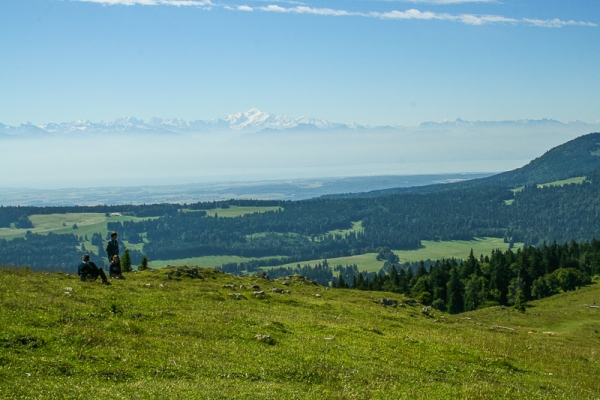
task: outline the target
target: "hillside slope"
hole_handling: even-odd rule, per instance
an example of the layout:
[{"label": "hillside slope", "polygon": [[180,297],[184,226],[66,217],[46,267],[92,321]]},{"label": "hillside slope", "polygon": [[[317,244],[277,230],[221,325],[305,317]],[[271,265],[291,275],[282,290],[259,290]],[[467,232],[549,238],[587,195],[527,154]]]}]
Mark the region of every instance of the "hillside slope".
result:
[{"label": "hillside slope", "polygon": [[600,133],[590,133],[553,148],[540,157],[535,159],[521,168],[478,180],[482,184],[493,184],[508,187],[515,187],[536,184],[541,184],[585,175],[600,167]]},{"label": "hillside slope", "polygon": [[397,188],[369,191],[369,192],[324,196],[328,198],[370,198],[395,194],[414,193],[426,194],[449,190],[458,190],[486,186],[494,186],[512,188],[535,184],[542,184],[586,175],[600,168],[600,133],[591,133],[577,138],[553,148],[521,168],[487,177],[452,183],[437,184],[418,187]]},{"label": "hillside slope", "polygon": [[[399,295],[338,289],[326,290],[298,276],[288,280],[268,281],[258,277],[235,277],[213,270],[178,267],[126,275],[127,279],[106,287],[97,282],[82,283],[73,275],[38,273],[22,269],[0,269],[0,398],[91,398],[163,398],[258,399],[475,398],[597,398],[600,392],[598,349],[600,345],[600,309],[589,306],[600,297],[600,284],[532,303],[525,314],[497,307],[456,316],[423,313],[420,306]],[[383,307],[380,302],[382,295],[398,301],[398,307]],[[255,297],[251,285],[258,285],[267,294]],[[282,288],[292,293],[274,293],[270,287]]]}]

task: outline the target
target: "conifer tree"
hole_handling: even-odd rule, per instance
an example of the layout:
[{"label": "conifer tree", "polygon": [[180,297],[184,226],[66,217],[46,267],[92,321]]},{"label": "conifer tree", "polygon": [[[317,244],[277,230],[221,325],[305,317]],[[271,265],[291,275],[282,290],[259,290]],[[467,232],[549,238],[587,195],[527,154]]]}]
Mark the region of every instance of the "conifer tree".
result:
[{"label": "conifer tree", "polygon": [[345,281],[342,275],[342,274],[341,270],[338,277],[338,281],[337,286],[339,288],[348,288],[348,284]]},{"label": "conifer tree", "polygon": [[524,312],[526,311],[525,307],[525,303],[526,303],[524,294],[523,290],[519,290],[518,294],[515,301],[514,308],[519,311]]},{"label": "conifer tree", "polygon": [[132,268],[130,254],[129,249],[125,249],[124,253],[121,259],[121,267],[123,272],[132,272]]},{"label": "conifer tree", "polygon": [[140,264],[138,267],[138,271],[143,271],[148,269],[148,259],[146,255],[143,255],[142,259],[141,260]]},{"label": "conifer tree", "polygon": [[458,271],[456,267],[453,267],[450,272],[450,278],[447,284],[447,308],[450,313],[458,313],[464,311],[463,290],[463,285],[460,280]]}]

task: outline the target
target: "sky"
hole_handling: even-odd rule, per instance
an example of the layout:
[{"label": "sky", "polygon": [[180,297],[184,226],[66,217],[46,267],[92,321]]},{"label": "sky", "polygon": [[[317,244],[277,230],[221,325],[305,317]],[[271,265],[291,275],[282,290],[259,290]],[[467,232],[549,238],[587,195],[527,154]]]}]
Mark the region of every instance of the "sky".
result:
[{"label": "sky", "polygon": [[279,115],[315,117],[337,122],[370,125],[417,125],[423,121],[466,120],[507,120],[552,118],[565,122],[579,120],[588,123],[600,122],[600,1],[592,0],[292,0],[4,0],[0,1],[0,122],[6,124],[64,122],[85,119],[99,121],[131,116],[146,120],[153,118],[212,119],[253,108]]}]

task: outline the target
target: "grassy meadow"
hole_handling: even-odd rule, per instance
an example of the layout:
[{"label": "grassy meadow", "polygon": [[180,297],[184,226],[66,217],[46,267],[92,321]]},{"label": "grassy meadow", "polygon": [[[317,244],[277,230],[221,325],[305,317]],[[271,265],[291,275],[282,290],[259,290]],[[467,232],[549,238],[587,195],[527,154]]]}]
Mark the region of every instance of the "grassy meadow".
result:
[{"label": "grassy meadow", "polygon": [[[29,217],[35,228],[29,229],[0,228],[0,237],[9,240],[16,237],[24,237],[28,230],[34,233],[45,234],[52,232],[58,234],[71,233],[81,237],[88,237],[87,241],[83,241],[86,251],[98,256],[96,246],[91,245],[91,238],[94,233],[100,233],[104,239],[108,235],[107,222],[137,221],[145,219],[131,216],[107,216],[103,213],[66,213],[64,214],[33,215]],[[401,262],[455,257],[456,258],[465,258],[473,248],[475,255],[488,254],[495,248],[507,249],[508,245],[498,238],[478,238],[471,241],[423,241],[423,248],[411,251],[393,250],[400,258]],[[208,256],[180,259],[158,260],[150,260],[150,268],[157,268],[173,265],[200,265],[204,267],[218,267],[225,263],[250,261],[250,258],[235,256]],[[376,260],[377,253],[370,253],[361,255],[329,259],[330,265],[348,265],[357,264],[359,271],[379,271],[384,263]],[[272,207],[230,206],[229,208],[209,210],[207,214],[212,215],[216,212],[219,217],[230,218],[251,213],[273,211],[280,207]],[[332,234],[345,235],[353,231],[362,231],[362,224],[358,220],[349,230],[339,230],[328,232]],[[142,251],[143,243],[132,244],[124,241],[124,246],[130,249]],[[323,261],[319,259],[300,263],[314,265]],[[296,266],[295,262],[283,266]],[[76,230],[72,227],[77,224]]]},{"label": "grassy meadow", "polygon": [[[127,274],[126,279],[105,287],[98,282],[81,282],[73,275],[33,272],[23,269],[0,269],[0,399],[82,398],[115,399],[195,398],[206,399],[430,399],[434,398],[541,399],[555,398],[592,399],[600,397],[600,358],[600,309],[589,306],[600,299],[600,285],[596,284],[529,304],[524,314],[509,308],[495,307],[457,315],[423,313],[420,306],[397,294],[336,289],[329,290],[297,277],[287,280],[268,281],[257,277],[235,277],[209,269],[178,267]],[[384,307],[378,301],[384,297],[398,300],[398,307]],[[254,296],[251,285],[259,285],[266,295]],[[271,287],[287,289],[291,293],[273,293]]]},{"label": "grassy meadow", "polygon": [[[469,254],[472,249],[475,256],[488,255],[494,250],[498,249],[505,250],[509,249],[509,244],[504,242],[502,238],[495,238],[485,237],[467,241],[458,240],[452,241],[422,241],[423,248],[415,250],[397,250],[393,251],[400,257],[401,262],[408,262],[425,260],[429,259],[431,260],[455,258],[465,259]],[[514,243],[514,249],[522,248],[523,243]]]},{"label": "grassy meadow", "polygon": [[[105,240],[108,233],[107,222],[137,221],[154,218],[142,218],[131,216],[107,216],[103,213],[64,213],[62,214],[36,214],[29,217],[34,227],[29,229],[5,228],[0,228],[0,239],[10,240],[19,237],[25,237],[27,231],[39,234],[55,233],[60,234],[73,234],[85,238],[87,234],[88,240],[82,241],[87,252],[98,255],[96,246],[92,245],[91,238],[94,233],[100,233]],[[252,207],[229,206],[231,207],[223,209],[207,210],[209,216],[216,213],[221,217],[231,218],[251,213],[272,211],[281,208],[277,207],[258,206]],[[188,260],[168,260],[164,262],[155,263],[152,267],[179,264],[184,264],[198,259]],[[132,244],[121,239],[126,248],[142,251],[143,243]],[[207,266],[217,266],[222,264],[211,264]]]},{"label": "grassy meadow", "polygon": [[[482,254],[489,255],[491,251],[496,249],[507,250],[509,245],[500,238],[475,238],[474,240],[466,241],[422,241],[423,247],[416,250],[393,250],[393,252],[399,256],[401,263],[406,262],[416,262],[429,259],[434,260],[445,258],[447,259],[452,258],[463,259],[467,258],[472,248],[474,253],[477,257]],[[377,253],[368,253],[360,255],[327,259],[330,266],[343,265],[351,265],[356,264],[359,271],[379,272],[385,262],[377,260]],[[299,263],[302,265],[307,264],[314,265],[323,261],[319,259]],[[516,243],[514,249],[522,247],[522,243]],[[296,263],[282,265],[285,267],[296,266]],[[198,265],[206,265],[201,263]]]},{"label": "grassy meadow", "polygon": [[181,265],[200,265],[206,268],[215,268],[227,263],[237,262],[238,263],[253,260],[251,258],[236,256],[203,256],[201,257],[196,257],[179,259],[165,260],[150,260],[148,265],[152,268],[160,268],[168,266]]},{"label": "grassy meadow", "polygon": [[233,205],[228,208],[220,208],[208,210],[205,210],[209,216],[213,216],[217,213],[218,217],[231,218],[241,216],[246,214],[259,213],[263,213],[269,211],[273,211],[278,210],[283,208],[276,206],[233,206]]}]

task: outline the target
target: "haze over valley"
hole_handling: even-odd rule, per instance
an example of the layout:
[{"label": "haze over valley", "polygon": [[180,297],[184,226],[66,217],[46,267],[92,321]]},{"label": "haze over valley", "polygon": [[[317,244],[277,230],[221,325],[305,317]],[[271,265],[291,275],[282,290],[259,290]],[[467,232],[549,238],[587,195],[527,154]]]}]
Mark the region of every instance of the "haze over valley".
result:
[{"label": "haze over valley", "polygon": [[207,121],[168,120],[155,118],[147,122],[132,117],[97,123],[83,120],[68,123],[24,124],[17,126],[0,125],[1,169],[15,172],[2,176],[1,187],[40,189],[177,185],[227,182],[271,181],[326,178],[357,177],[380,175],[413,175],[479,173],[496,173],[520,167],[551,148],[583,134],[600,129],[600,125],[592,125],[581,122],[563,123],[555,120],[475,121],[430,122],[414,126],[365,126],[330,122],[312,118],[279,116],[253,109]]}]

